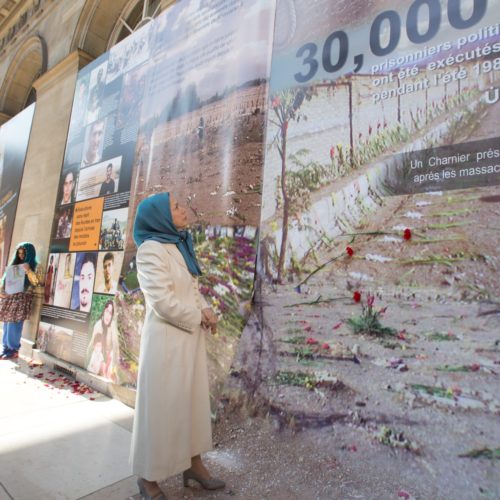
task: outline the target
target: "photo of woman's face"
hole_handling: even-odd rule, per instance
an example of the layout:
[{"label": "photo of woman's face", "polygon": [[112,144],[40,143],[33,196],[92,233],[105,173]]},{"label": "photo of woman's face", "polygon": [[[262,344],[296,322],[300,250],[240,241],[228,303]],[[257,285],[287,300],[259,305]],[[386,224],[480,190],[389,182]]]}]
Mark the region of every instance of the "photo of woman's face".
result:
[{"label": "photo of woman's face", "polygon": [[105,325],[108,326],[110,325],[113,317],[113,306],[112,304],[108,304],[104,310],[103,320]]}]

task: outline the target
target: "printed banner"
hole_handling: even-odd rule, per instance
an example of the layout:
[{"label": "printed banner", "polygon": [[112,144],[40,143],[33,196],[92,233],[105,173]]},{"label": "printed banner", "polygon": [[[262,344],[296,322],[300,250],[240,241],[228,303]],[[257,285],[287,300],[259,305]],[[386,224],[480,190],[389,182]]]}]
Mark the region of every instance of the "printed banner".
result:
[{"label": "printed banner", "polygon": [[8,263],[11,241],[24,166],[35,106],[34,103],[0,127],[0,276],[4,273],[5,267]]},{"label": "printed banner", "polygon": [[[144,314],[144,299],[138,288],[132,227],[137,204],[152,193],[169,191],[190,210],[190,223],[202,269],[201,291],[220,316],[220,333],[224,342],[209,340],[215,378],[228,371],[235,344],[244,326],[253,287],[257,231],[260,215],[265,119],[275,2],[242,0],[225,0],[214,2],[194,1],[177,4],[79,72],[54,218],[40,334],[48,352],[88,369],[92,373],[131,387],[135,386],[140,335]],[[66,347],[55,347],[62,338]]]},{"label": "printed banner", "polygon": [[[245,328],[234,373],[259,401],[283,422],[295,428],[324,427],[321,439],[356,476],[384,478],[390,469],[401,484],[413,484],[412,498],[449,497],[451,481],[457,496],[476,497],[469,484],[472,467],[459,458],[474,450],[497,448],[498,435],[494,422],[500,406],[497,388],[499,275],[498,233],[499,169],[500,2],[496,0],[311,1],[285,0],[278,2],[272,64],[263,189],[256,318]],[[340,442],[372,457],[370,463],[341,454]],[[474,469],[486,491],[496,491],[493,478],[479,467]],[[388,447],[403,448],[405,455],[388,452]],[[455,435],[457,428],[469,430]]]}]

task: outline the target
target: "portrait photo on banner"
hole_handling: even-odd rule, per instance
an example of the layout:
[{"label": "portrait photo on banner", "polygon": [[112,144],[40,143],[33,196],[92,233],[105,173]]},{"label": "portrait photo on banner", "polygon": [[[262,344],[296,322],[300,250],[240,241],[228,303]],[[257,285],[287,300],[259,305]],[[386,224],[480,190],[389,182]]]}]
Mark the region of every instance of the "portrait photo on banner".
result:
[{"label": "portrait photo on banner", "polygon": [[84,252],[76,254],[76,260],[74,277],[72,291],[70,309],[77,310],[84,312],[90,312],[92,302],[93,290],[96,272],[97,258],[97,252]]},{"label": "portrait photo on banner", "polygon": [[77,81],[72,110],[68,135],[70,137],[80,133],[85,123],[87,111],[87,103],[89,92],[89,83],[90,75],[86,74],[79,77]]},{"label": "portrait photo on banner", "polygon": [[76,189],[78,178],[78,168],[68,168],[63,171],[60,182],[57,201],[58,205],[67,205],[76,202]]},{"label": "portrait photo on banner", "polygon": [[81,162],[81,168],[92,165],[101,161],[106,127],[106,119],[102,119],[97,121],[96,121],[87,126],[86,130]]},{"label": "portrait photo on banner", "polygon": [[116,321],[115,307],[112,297],[105,295],[101,295],[95,294],[90,316],[89,335],[90,338],[87,351],[86,362],[86,367],[88,371],[97,375],[102,376],[115,382],[117,381],[117,369],[119,362],[119,349],[118,332]]},{"label": "portrait photo on banner", "polygon": [[148,65],[144,65],[126,74],[123,79],[121,94],[116,123],[117,128],[124,128],[128,123],[140,120],[137,114],[137,110],[140,109],[144,93]]},{"label": "portrait photo on banner", "polygon": [[96,272],[96,276],[94,290],[95,293],[108,294],[114,295],[116,293],[123,261],[123,252],[111,252],[99,252],[98,256]]},{"label": "portrait photo on banner", "polygon": [[106,61],[92,70],[90,74],[88,98],[87,103],[86,124],[94,122],[100,117],[106,83],[107,61]]},{"label": "portrait photo on banner", "polygon": [[122,157],[119,156],[82,169],[80,171],[76,200],[80,201],[101,196],[106,196],[118,192]]},{"label": "portrait photo on banner", "polygon": [[52,305],[54,301],[55,292],[56,288],[56,281],[60,255],[62,255],[58,253],[53,253],[49,255],[47,267],[47,271],[45,279],[44,290],[44,304]]},{"label": "portrait photo on banner", "polygon": [[73,281],[75,263],[77,254],[73,253],[60,253],[59,257],[57,269],[55,273],[55,282],[53,294],[53,300],[52,305],[59,307],[68,308],[70,307],[71,296]]}]

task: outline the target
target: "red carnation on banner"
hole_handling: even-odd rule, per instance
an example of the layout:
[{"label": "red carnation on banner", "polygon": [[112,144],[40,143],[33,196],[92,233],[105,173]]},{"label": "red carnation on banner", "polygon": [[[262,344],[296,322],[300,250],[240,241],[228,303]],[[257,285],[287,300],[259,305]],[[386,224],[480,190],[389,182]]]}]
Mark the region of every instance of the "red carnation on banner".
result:
[{"label": "red carnation on banner", "polygon": [[359,303],[361,300],[361,293],[359,291],[355,291],[353,294],[353,298],[354,302]]},{"label": "red carnation on banner", "polygon": [[335,148],[333,145],[330,149],[330,156],[331,160],[333,160],[335,155]]},{"label": "red carnation on banner", "polygon": [[330,348],[329,344],[325,342],[326,343],[323,343],[321,347],[323,348],[321,349],[327,350],[331,349]]},{"label": "red carnation on banner", "polygon": [[350,256],[352,257],[354,254],[354,250],[349,246],[347,246],[346,249],[346,253]]},{"label": "red carnation on banner", "polygon": [[272,101],[271,105],[273,109],[277,108],[281,103],[280,98],[277,96],[273,98]]},{"label": "red carnation on banner", "polygon": [[412,236],[411,230],[409,228],[405,228],[403,234],[403,238],[406,240],[410,240]]},{"label": "red carnation on banner", "polygon": [[310,345],[314,345],[318,344],[318,341],[315,339],[311,337],[310,337],[306,339],[306,344]]}]

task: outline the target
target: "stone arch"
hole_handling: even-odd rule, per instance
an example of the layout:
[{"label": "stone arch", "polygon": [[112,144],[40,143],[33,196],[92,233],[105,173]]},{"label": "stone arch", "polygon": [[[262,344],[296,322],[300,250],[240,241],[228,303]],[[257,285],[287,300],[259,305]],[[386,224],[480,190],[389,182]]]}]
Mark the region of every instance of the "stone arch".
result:
[{"label": "stone arch", "polygon": [[[71,45],[71,50],[80,49],[96,58],[111,48],[128,34],[120,18],[125,20],[131,24],[131,28],[136,28],[144,0],[116,0],[104,2],[97,0],[87,0],[80,15]],[[174,4],[176,0],[156,0],[155,5],[157,4],[159,13]]]},{"label": "stone arch", "polygon": [[40,36],[34,36],[27,39],[18,50],[10,64],[0,92],[0,108],[2,112],[8,115],[13,116],[20,112],[27,104],[28,100],[33,100],[32,84],[37,79],[47,70],[47,50],[45,42]]}]

